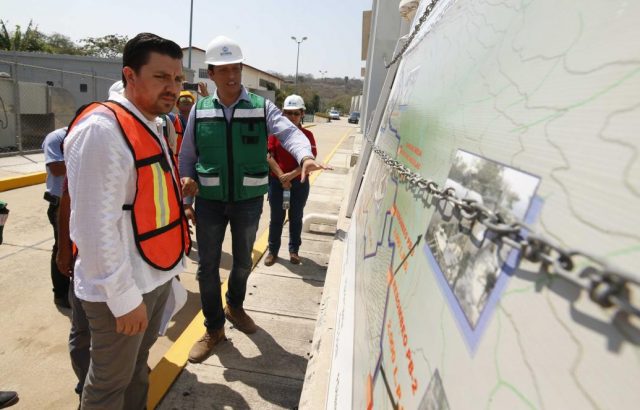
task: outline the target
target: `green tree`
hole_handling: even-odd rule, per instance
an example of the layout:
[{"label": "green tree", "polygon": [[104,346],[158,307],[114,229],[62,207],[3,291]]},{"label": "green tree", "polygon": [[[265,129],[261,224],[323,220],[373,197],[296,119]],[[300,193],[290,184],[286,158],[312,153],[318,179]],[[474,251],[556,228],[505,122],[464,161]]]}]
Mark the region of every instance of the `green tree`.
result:
[{"label": "green tree", "polygon": [[55,33],[49,36],[45,36],[45,43],[43,51],[54,54],[63,54],[80,55],[85,54],[84,50],[83,50],[67,36],[57,33]]},{"label": "green tree", "polygon": [[24,32],[19,24],[15,26],[15,30],[11,32],[7,29],[5,21],[0,20],[0,49],[14,51],[41,52],[56,54],[84,54],[82,49],[68,37],[58,33],[47,35],[39,31],[37,26],[34,26],[32,19]]},{"label": "green tree", "polygon": [[310,103],[307,107],[307,111],[311,113],[315,113],[316,112],[321,111],[321,106],[320,97],[318,94],[314,93]]},{"label": "green tree", "polygon": [[7,29],[5,21],[0,20],[0,49],[14,51],[43,51],[45,43],[45,36],[39,32],[37,26],[34,27],[32,19],[29,23],[26,30],[23,32],[20,25],[15,25],[15,29],[12,33]]},{"label": "green tree", "polygon": [[126,43],[129,39],[126,35],[124,36],[115,34],[113,35],[108,35],[101,37],[90,37],[82,39],[80,43],[83,43],[82,49],[85,54],[98,57],[109,58],[121,57]]}]

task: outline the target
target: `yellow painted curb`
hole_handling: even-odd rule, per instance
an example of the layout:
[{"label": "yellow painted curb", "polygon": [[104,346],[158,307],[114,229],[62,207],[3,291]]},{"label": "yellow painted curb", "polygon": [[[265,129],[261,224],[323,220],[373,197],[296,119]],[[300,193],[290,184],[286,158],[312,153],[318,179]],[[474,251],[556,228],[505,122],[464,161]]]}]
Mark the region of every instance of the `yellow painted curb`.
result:
[{"label": "yellow painted curb", "polygon": [[[353,130],[348,130],[341,138],[337,144],[334,147],[330,153],[326,156],[322,162],[323,164],[328,165],[328,164],[344,141],[349,135],[352,131]],[[309,176],[309,180],[310,184],[313,184],[315,180],[323,171],[321,170],[313,173]]]},{"label": "yellow painted curb", "polygon": [[0,192],[6,191],[14,189],[38,184],[46,182],[46,172],[38,172],[35,173],[13,177],[8,178],[0,179]]},{"label": "yellow painted curb", "polygon": [[[188,361],[188,354],[192,346],[205,332],[203,312],[201,310],[194,318],[189,325],[178,338],[160,361],[154,368],[149,375],[149,387],[147,405],[148,409],[153,409],[157,406],[168,391]],[[252,254],[253,267],[255,267],[260,259],[266,251],[268,247],[268,237],[269,231],[267,227],[254,243]],[[330,153],[324,158],[323,163],[326,164],[331,160],[337,150],[351,132],[349,129],[342,137]],[[315,180],[322,172],[322,170],[309,175],[309,183],[313,184]],[[226,280],[221,286],[221,294],[224,295],[227,290],[228,283]],[[226,304],[226,298],[222,297],[223,308]]]}]

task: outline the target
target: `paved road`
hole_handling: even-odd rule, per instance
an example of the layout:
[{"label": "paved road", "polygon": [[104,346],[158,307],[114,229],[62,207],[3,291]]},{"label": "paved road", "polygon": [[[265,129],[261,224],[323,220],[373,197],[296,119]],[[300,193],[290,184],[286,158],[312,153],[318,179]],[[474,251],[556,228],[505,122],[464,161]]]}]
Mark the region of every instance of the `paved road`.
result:
[{"label": "paved road", "polygon": [[[20,401],[16,408],[76,409],[78,399],[73,391],[75,382],[68,358],[67,343],[69,324],[68,312],[57,310],[53,302],[49,272],[49,262],[53,236],[46,214],[47,204],[42,198],[45,185],[41,184],[0,193],[0,199],[8,202],[11,213],[4,231],[4,244],[0,246],[0,322],[3,326],[0,336],[0,389],[19,391]],[[190,294],[187,305],[180,313],[165,337],[161,338],[152,350],[148,365],[153,367],[172,343],[176,340],[200,308],[198,289],[195,279],[196,264],[191,260],[181,279]],[[355,133],[355,126],[349,125],[343,120],[311,127],[316,137],[320,160],[327,156],[346,133]],[[226,278],[231,261],[230,243],[224,242],[221,277]],[[268,205],[265,204],[265,211],[261,220],[259,234],[268,226]],[[192,259],[198,259],[196,251]]]}]

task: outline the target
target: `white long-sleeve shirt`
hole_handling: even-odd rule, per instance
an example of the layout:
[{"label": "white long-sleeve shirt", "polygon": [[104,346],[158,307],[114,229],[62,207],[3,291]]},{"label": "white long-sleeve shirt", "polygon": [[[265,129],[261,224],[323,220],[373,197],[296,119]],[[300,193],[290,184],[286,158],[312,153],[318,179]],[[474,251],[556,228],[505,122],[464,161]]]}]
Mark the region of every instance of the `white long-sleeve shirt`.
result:
[{"label": "white long-sleeve shirt", "polygon": [[[74,273],[74,290],[79,299],[92,302],[106,302],[114,317],[119,317],[133,310],[142,302],[142,296],[168,281],[183,270],[183,263],[168,271],[161,271],[153,268],[142,259],[136,247],[131,219],[131,211],[124,211],[121,206],[133,203],[136,190],[136,174],[133,155],[127,146],[113,113],[105,108],[99,108],[77,123],[64,141],[64,149],[71,206],[70,235],[79,250]],[[158,120],[148,121],[133,104],[123,96],[111,93],[110,98],[122,104],[137,116],[157,135],[167,156],[168,150]]]}]

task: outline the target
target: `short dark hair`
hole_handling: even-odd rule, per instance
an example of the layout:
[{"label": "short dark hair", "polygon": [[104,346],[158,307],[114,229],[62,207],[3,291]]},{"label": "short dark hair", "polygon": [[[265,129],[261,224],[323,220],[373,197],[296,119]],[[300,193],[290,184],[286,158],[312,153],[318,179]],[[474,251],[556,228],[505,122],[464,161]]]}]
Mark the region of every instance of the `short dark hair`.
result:
[{"label": "short dark hair", "polygon": [[[126,43],[123,53],[123,67],[129,67],[138,73],[141,67],[148,63],[150,53],[155,52],[176,59],[183,59],[183,52],[179,45],[174,42],[151,33],[140,33]],[[122,77],[123,86],[126,86],[127,83],[123,72]]]}]

